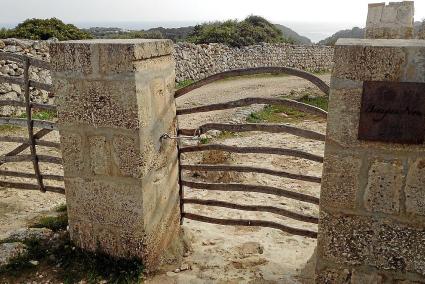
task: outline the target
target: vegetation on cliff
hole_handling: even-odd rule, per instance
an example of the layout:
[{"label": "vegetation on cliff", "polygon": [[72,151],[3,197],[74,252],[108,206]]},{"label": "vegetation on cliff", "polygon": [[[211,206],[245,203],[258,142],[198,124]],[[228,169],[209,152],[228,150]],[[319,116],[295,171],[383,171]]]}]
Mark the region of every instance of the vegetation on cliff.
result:
[{"label": "vegetation on cliff", "polygon": [[256,44],[261,42],[272,43],[292,42],[289,39],[284,37],[282,31],[264,18],[257,16],[248,16],[244,21],[230,20],[222,22],[203,23],[205,24],[195,26],[194,32],[188,37],[188,41],[198,44],[219,43],[225,44],[234,47],[238,47]]},{"label": "vegetation on cliff", "polygon": [[88,39],[92,38],[91,35],[79,29],[75,26],[71,24],[65,24],[60,20],[55,18],[47,19],[37,19],[27,19],[22,23],[18,25],[13,29],[8,30],[2,29],[0,32],[0,38],[20,38],[36,40],[46,40],[53,37],[58,39],[62,41],[65,40],[69,40]]}]

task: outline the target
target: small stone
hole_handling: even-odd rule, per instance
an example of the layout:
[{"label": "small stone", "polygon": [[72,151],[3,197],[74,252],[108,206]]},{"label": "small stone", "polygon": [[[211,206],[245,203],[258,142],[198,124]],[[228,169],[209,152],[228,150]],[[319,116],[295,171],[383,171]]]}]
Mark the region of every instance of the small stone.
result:
[{"label": "small stone", "polygon": [[27,254],[27,249],[25,245],[23,243],[19,242],[14,242],[12,243],[6,243],[0,244],[0,267],[8,265],[9,263],[15,259],[23,256]]},{"label": "small stone", "polygon": [[182,264],[181,268],[180,266],[180,271],[183,271],[190,270],[190,268],[191,268],[189,264],[185,263],[186,264]]},{"label": "small stone", "polygon": [[[29,263],[33,265],[34,266],[35,266],[39,265],[39,261],[33,260],[29,261]],[[41,275],[40,274],[41,277],[40,278],[43,276]]]},{"label": "small stone", "polygon": [[175,273],[179,273],[181,270],[178,268],[174,270]]}]

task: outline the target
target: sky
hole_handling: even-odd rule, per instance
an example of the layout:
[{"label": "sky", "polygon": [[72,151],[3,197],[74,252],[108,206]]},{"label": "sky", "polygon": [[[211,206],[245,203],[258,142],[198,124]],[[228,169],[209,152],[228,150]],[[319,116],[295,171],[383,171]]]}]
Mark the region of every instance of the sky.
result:
[{"label": "sky", "polygon": [[[342,28],[350,28],[354,26],[364,26],[367,14],[367,4],[373,2],[384,2],[369,0],[0,0],[0,26],[7,24],[16,24],[28,18],[45,18],[56,17],[68,23],[72,23],[78,26],[89,26],[96,23],[135,22],[150,22],[150,26],[160,22],[170,25],[185,25],[209,21],[231,19],[242,19],[251,14],[260,15],[275,23],[290,24],[301,27],[307,24],[303,29],[320,29],[322,24],[325,30],[327,24],[336,31]],[[415,0],[415,20],[425,19],[425,0]]]}]

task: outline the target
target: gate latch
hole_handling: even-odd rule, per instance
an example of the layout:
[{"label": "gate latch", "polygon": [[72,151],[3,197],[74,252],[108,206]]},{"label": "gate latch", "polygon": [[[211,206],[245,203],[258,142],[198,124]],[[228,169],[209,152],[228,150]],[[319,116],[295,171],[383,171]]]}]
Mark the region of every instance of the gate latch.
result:
[{"label": "gate latch", "polygon": [[162,141],[167,139],[176,140],[201,140],[201,139],[200,135],[188,136],[170,136],[169,134],[165,133],[160,136],[160,141]]}]

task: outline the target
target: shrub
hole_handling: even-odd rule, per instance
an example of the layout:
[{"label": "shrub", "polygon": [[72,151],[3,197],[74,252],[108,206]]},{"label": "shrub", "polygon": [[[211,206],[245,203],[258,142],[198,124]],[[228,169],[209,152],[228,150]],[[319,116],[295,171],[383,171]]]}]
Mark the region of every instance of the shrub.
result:
[{"label": "shrub", "polygon": [[92,38],[89,34],[79,29],[75,26],[71,24],[66,24],[59,20],[60,19],[53,18],[49,19],[28,19],[14,28],[14,29],[8,31],[4,34],[0,34],[5,37],[9,37],[22,38],[36,40],[46,40],[50,38],[54,37],[62,41],[65,40],[69,40],[88,39]]},{"label": "shrub", "polygon": [[282,31],[262,17],[252,15],[240,22],[234,20],[230,20],[223,22],[206,23],[195,27],[194,32],[189,36],[188,40],[196,44],[221,43],[231,46],[238,47],[260,43],[263,42],[270,43],[291,42],[283,37]]}]

